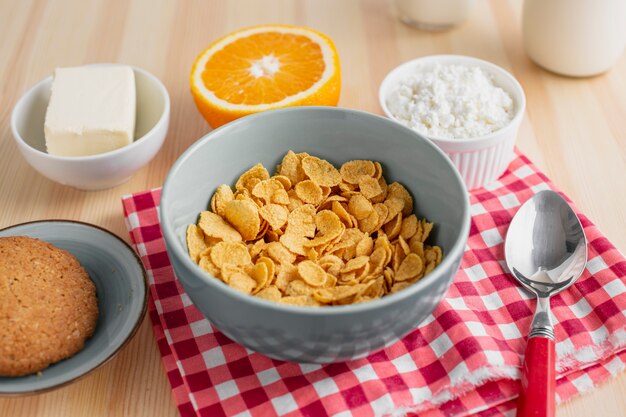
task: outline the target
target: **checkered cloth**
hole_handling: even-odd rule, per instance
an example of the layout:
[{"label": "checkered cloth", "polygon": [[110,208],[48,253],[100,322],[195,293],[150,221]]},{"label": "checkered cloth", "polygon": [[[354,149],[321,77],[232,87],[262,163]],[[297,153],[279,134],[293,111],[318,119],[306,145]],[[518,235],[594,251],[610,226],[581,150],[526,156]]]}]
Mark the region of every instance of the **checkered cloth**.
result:
[{"label": "checkered cloth", "polygon": [[[445,298],[432,314],[418,328],[403,339],[381,351],[356,361],[322,366],[281,362],[250,351],[230,340],[213,327],[193,305],[174,275],[165,248],[158,219],[159,189],[123,197],[123,205],[130,236],[148,272],[151,298],[149,312],[164,365],[182,416],[360,416],[399,416],[415,413],[428,417],[478,415],[513,415],[518,388],[519,371],[535,304],[534,300],[513,281],[504,264],[503,242],[509,222],[521,204],[538,191],[555,187],[522,155],[518,154],[503,177],[490,187],[475,191],[471,196],[472,221],[469,239],[460,269]],[[626,367],[626,260],[582,213],[577,211],[589,242],[589,264],[577,283],[552,299],[552,309],[557,321],[557,400],[561,402],[590,389]]]}]

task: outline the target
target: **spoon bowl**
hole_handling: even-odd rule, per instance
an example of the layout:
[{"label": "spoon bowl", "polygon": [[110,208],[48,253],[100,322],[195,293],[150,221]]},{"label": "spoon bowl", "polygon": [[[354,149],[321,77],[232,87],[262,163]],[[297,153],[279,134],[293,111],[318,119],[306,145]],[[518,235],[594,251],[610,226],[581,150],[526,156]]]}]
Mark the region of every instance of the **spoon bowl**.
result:
[{"label": "spoon bowl", "polygon": [[564,290],[574,283],[583,272],[587,261],[587,242],[582,225],[574,212],[564,199],[557,192],[546,190],[536,194],[522,205],[512,220],[507,233],[505,244],[505,256],[507,265],[513,276],[528,290],[537,296],[537,305],[528,339],[522,371],[521,389],[517,413],[517,417],[543,416],[550,417],[555,416],[555,376],[554,372],[555,350],[554,333],[550,308],[550,297]]},{"label": "spoon bowl", "polygon": [[548,297],[564,290],[574,283],[583,271],[587,261],[587,243],[582,226],[578,218],[566,201],[556,192],[546,190],[538,193],[525,203],[516,214],[509,227],[505,244],[506,263],[514,277],[527,289],[540,297]]}]

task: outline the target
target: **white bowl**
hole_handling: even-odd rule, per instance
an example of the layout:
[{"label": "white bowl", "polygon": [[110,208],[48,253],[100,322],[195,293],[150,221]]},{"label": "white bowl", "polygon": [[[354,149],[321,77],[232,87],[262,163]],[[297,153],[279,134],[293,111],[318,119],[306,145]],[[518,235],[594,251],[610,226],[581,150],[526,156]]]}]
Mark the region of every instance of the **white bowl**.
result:
[{"label": "white bowl", "polygon": [[[167,133],[169,123],[170,101],[166,87],[154,76],[141,68],[132,67],[135,75],[137,102],[135,140],[131,144],[112,151],[90,156],[72,157],[51,155],[46,152],[44,132],[44,120],[51,92],[52,76],[40,81],[23,95],[14,107],[11,117],[11,127],[14,138],[22,155],[33,168],[46,177],[59,183],[86,190],[96,190],[112,187],[128,180],[138,170],[148,163],[160,149]],[[118,64],[94,64],[98,65],[120,65]]]},{"label": "white bowl", "polygon": [[472,57],[457,55],[435,55],[415,59],[398,66],[387,75],[381,84],[379,91],[379,102],[386,116],[397,121],[388,108],[386,102],[388,97],[396,88],[401,81],[418,72],[420,68],[428,68],[438,64],[452,64],[468,66],[478,66],[492,76],[494,84],[509,93],[514,103],[514,115],[511,121],[504,127],[488,135],[464,139],[451,139],[429,136],[425,136],[447,154],[459,171],[469,191],[487,185],[501,176],[513,158],[514,154],[514,146],[520,124],[524,114],[526,102],[524,92],[518,81],[508,72],[500,67],[486,61]]}]

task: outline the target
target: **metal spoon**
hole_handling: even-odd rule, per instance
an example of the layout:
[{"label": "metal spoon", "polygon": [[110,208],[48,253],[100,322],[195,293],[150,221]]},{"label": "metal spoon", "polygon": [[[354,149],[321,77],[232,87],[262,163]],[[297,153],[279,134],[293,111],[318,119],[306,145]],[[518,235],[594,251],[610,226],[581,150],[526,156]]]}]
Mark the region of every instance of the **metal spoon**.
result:
[{"label": "metal spoon", "polygon": [[521,389],[517,413],[517,417],[544,416],[551,417],[555,416],[555,350],[554,333],[550,308],[550,297],[572,285],[584,270],[587,260],[587,241],[580,221],[566,201],[556,192],[546,190],[538,193],[524,203],[512,220],[506,236],[505,249],[506,263],[513,276],[528,290],[537,296],[537,305],[528,339],[522,373]]}]

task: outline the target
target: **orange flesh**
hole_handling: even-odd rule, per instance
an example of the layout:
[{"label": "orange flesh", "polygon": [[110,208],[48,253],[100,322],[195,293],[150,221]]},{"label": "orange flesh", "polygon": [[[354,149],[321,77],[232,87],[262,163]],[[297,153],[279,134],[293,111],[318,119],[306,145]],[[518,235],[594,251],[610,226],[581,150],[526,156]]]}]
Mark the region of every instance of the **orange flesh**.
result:
[{"label": "orange flesh", "polygon": [[[202,73],[202,80],[207,89],[211,91],[219,98],[234,104],[254,105],[274,103],[311,88],[323,75],[325,68],[321,47],[305,36],[278,32],[265,32],[251,35],[234,41],[215,53],[208,61]],[[278,64],[277,72],[272,71],[277,68],[261,64],[264,58]],[[255,66],[257,77],[252,73],[253,66]]]}]

